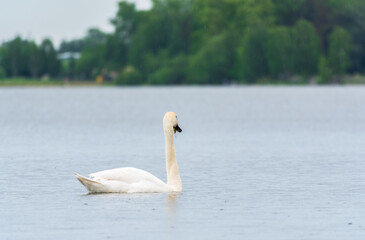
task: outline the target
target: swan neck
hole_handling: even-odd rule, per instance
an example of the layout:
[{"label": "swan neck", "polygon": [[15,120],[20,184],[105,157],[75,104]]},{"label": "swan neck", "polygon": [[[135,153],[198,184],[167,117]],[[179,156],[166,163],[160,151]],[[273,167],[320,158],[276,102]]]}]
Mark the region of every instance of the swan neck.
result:
[{"label": "swan neck", "polygon": [[181,191],[182,189],[182,185],[177,162],[174,144],[174,137],[173,128],[165,127],[164,126],[165,142],[166,163],[167,177],[167,185],[169,185],[173,190],[174,191]]}]

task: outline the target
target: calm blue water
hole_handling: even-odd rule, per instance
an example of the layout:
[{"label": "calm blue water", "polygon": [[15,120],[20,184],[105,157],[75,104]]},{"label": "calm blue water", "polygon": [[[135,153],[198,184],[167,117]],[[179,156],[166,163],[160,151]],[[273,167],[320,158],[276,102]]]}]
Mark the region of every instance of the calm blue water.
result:
[{"label": "calm blue water", "polygon": [[[0,88],[0,239],[201,239],[342,239],[365,240],[365,87],[238,87],[140,88]],[[118,167],[131,166],[146,170],[165,180],[164,143],[162,128],[162,117],[166,111],[176,111],[183,131],[176,136],[176,149],[184,190],[180,195],[156,194],[117,194],[87,195],[85,189],[71,174],[76,171],[82,174]]]}]

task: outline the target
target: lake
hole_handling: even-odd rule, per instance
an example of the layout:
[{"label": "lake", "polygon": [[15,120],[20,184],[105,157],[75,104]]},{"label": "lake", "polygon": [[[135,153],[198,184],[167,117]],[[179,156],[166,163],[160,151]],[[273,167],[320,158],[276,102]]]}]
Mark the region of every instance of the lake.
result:
[{"label": "lake", "polygon": [[[364,240],[365,234],[365,87],[332,87],[150,87],[130,88],[98,87],[0,88],[0,239],[211,239],[307,239],[323,239]],[[176,111],[183,132],[176,135],[176,152],[184,191],[180,194],[108,194],[88,195],[85,189],[73,176],[73,172],[85,174],[112,168],[131,166],[146,170],[166,181],[162,119],[166,111]]]}]

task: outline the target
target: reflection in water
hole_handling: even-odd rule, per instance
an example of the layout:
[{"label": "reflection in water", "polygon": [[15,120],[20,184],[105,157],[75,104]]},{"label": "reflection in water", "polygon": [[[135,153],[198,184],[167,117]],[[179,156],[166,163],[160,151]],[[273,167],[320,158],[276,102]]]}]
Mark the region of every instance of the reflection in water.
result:
[{"label": "reflection in water", "polygon": [[181,194],[179,193],[169,193],[167,196],[167,200],[166,205],[169,216],[174,217],[176,216],[177,203],[178,197]]},{"label": "reflection in water", "polygon": [[167,196],[166,202],[167,216],[166,221],[167,219],[167,226],[169,230],[169,239],[176,239],[176,227],[178,218],[177,211],[178,198],[180,194],[181,193],[168,193]]}]

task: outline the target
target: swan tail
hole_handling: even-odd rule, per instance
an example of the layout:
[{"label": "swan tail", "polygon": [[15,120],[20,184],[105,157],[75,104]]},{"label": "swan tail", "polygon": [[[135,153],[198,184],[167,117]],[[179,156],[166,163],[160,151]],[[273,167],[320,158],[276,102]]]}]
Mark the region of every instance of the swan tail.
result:
[{"label": "swan tail", "polygon": [[90,178],[86,177],[83,176],[77,173],[74,173],[75,177],[81,182],[90,193],[97,192],[99,191],[97,191],[102,185],[103,184],[99,182]]}]

